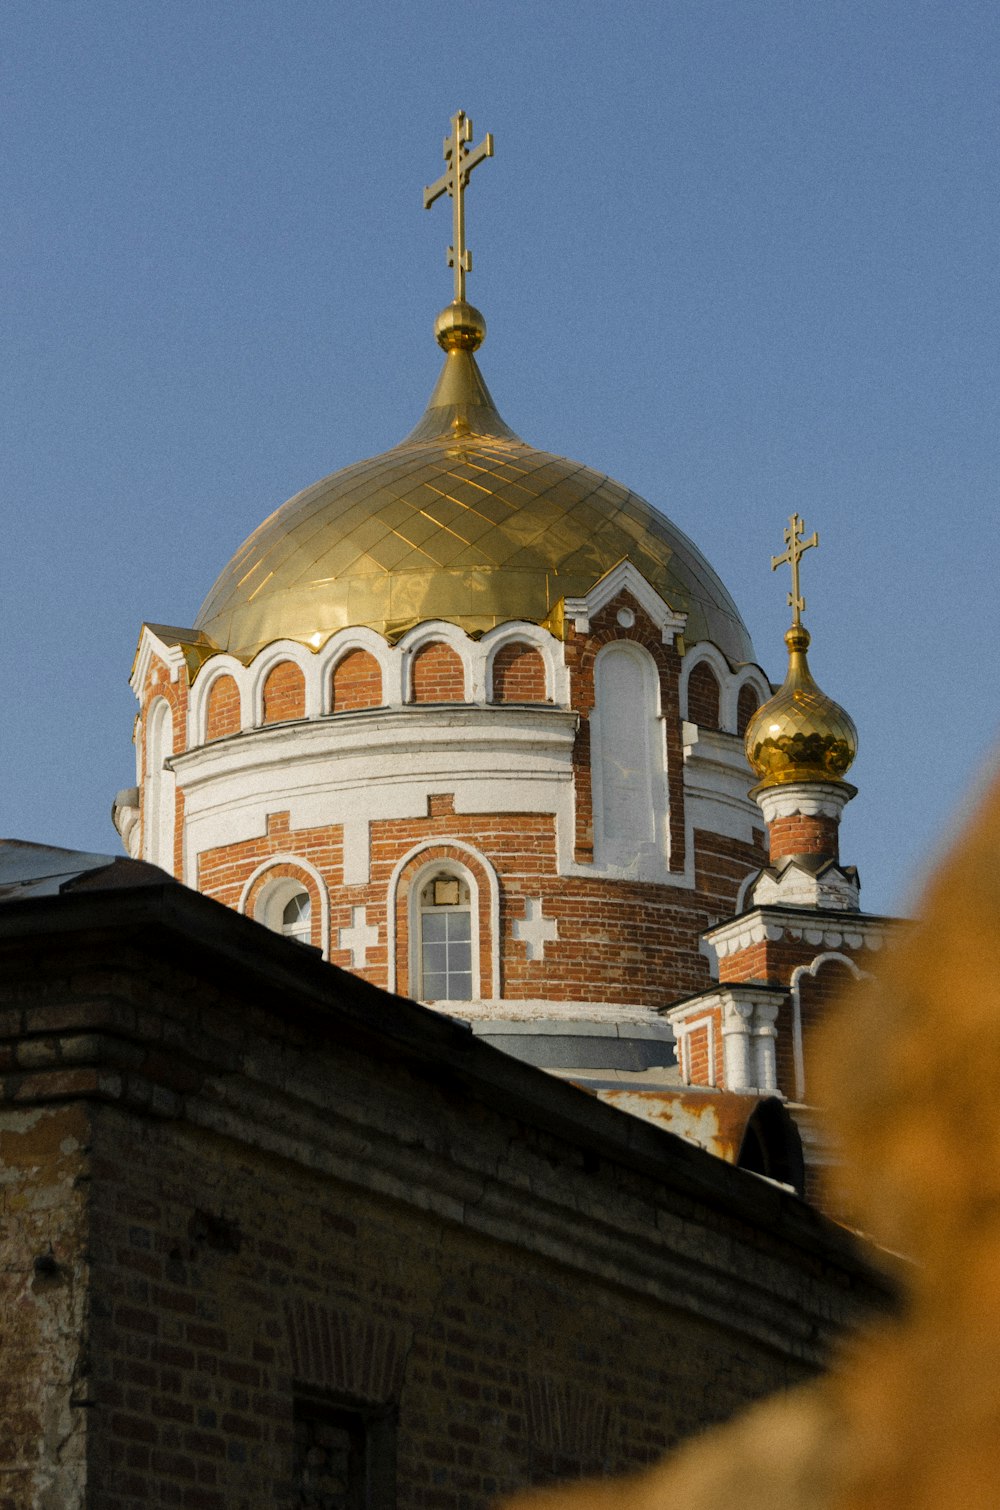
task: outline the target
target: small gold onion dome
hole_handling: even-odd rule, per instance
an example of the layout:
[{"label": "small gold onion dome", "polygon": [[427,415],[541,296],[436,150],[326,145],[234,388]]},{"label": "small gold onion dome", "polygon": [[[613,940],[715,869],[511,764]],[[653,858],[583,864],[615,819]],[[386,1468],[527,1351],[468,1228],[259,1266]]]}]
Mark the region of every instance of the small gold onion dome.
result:
[{"label": "small gold onion dome", "polygon": [[446,352],[456,350],[476,351],[481,345],[486,335],[486,320],[479,310],[464,301],[454,300],[437,317],[434,328],[436,341]]},{"label": "small gold onion dome", "polygon": [[809,670],[806,652],[810,642],[809,632],[800,624],[789,629],[784,638],[789,651],[789,668],[782,688],[755,712],[746,730],[745,745],[748,761],[760,780],[759,790],[797,782],[842,782],[857,753],[858,733],[850,716],[818,687]]}]

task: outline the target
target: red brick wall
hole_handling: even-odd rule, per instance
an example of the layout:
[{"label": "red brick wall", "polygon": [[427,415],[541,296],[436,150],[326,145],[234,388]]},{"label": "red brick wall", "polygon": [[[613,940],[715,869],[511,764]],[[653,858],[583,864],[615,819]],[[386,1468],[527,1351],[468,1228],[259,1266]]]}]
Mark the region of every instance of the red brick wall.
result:
[{"label": "red brick wall", "polygon": [[546,702],[545,666],[540,651],[526,644],[510,644],[502,647],[497,653],[492,664],[492,700],[496,703]]},{"label": "red brick wall", "polygon": [[744,685],[739,692],[737,708],[737,730],[741,738],[745,733],[750,719],[760,704],[760,700],[756,691],[752,686]]},{"label": "red brick wall", "polygon": [[265,680],[263,691],[263,722],[266,724],[305,717],[305,682],[300,668],[293,662],[284,662],[274,667]]},{"label": "red brick wall", "polygon": [[234,678],[228,675],[222,675],[213,682],[209,692],[206,713],[206,739],[210,741],[240,732],[241,723],[240,694]]},{"label": "red brick wall", "polygon": [[414,655],[411,666],[411,699],[415,703],[465,702],[464,671],[460,657],[449,645],[438,642],[421,647]]},{"label": "red brick wall", "polygon": [[706,729],[717,730],[720,726],[720,689],[718,680],[712,668],[702,660],[693,668],[688,681],[688,720]]},{"label": "red brick wall", "polygon": [[775,818],[769,826],[770,859],[774,862],[786,856],[798,854],[820,855],[835,860],[839,858],[839,821],[829,817],[795,814],[790,816]]},{"label": "red brick wall", "polygon": [[[654,884],[559,876],[554,817],[546,814],[455,814],[451,794],[432,795],[427,817],[375,821],[371,826],[371,875],[368,885],[343,885],[341,828],[289,830],[287,813],[272,815],[267,836],[202,854],[197,888],[234,907],[248,877],[261,861],[273,853],[300,855],[317,867],[331,893],[332,962],[351,968],[351,952],[336,950],[337,928],[350,926],[352,907],[365,906],[367,924],[380,927],[379,946],[369,949],[363,975],[378,985],[387,986],[387,902],[391,875],[400,858],[419,843],[459,839],[487,857],[499,875],[501,973],[503,994],[515,999],[594,1000],[655,1006],[708,985],[708,962],[698,949],[700,931],[734,910],[736,890],[746,874],[762,865],[761,849],[696,830],[696,890],[670,889]],[[525,944],[514,937],[514,922],[523,917],[527,898],[541,899],[544,917],[556,919],[560,938],[545,945],[543,959],[528,960]],[[401,909],[397,990],[408,992],[406,915]],[[481,965],[485,971],[490,951],[485,919],[480,946]],[[479,863],[457,848],[454,857],[480,874]],[[489,894],[484,875],[479,889],[484,909]],[[488,976],[483,976],[483,992],[489,994]]]},{"label": "red brick wall", "polygon": [[379,664],[369,652],[359,649],[348,652],[333,668],[331,683],[331,711],[339,712],[382,706],[382,679]]}]

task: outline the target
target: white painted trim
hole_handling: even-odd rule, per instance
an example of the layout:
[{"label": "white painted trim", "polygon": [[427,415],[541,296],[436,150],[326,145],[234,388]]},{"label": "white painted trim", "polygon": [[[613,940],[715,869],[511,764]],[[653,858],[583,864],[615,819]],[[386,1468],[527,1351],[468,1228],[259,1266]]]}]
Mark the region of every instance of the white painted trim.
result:
[{"label": "white painted trim", "polygon": [[717,1085],[716,1068],[716,1019],[713,1012],[708,1012],[700,1017],[685,1022],[676,1035],[681,1054],[681,1073],[684,1084],[691,1085],[691,1052],[690,1035],[703,1027],[707,1027],[708,1084],[712,1089]]},{"label": "white painted trim", "polygon": [[839,822],[844,808],[858,790],[849,784],[820,781],[801,781],[757,791],[756,800],[766,823],[770,825],[775,819],[799,815],[811,817],[826,817]]},{"label": "white painted trim", "polygon": [[760,868],[747,873],[740,885],[737,892],[734,911],[737,916],[746,909],[748,895],[752,890],[753,886],[762,873]]},{"label": "white painted trim", "polygon": [[[481,865],[488,879],[491,937],[490,965],[491,998],[500,999],[500,927],[499,880],[496,871],[487,857],[466,842],[453,836],[443,835],[424,840],[413,846],[397,862],[390,877],[387,893],[387,969],[388,991],[397,991],[397,941],[396,918],[398,886],[403,870],[416,857],[429,849],[443,847],[469,855]],[[478,899],[478,886],[474,873],[469,873],[470,889]],[[427,864],[439,865],[447,862],[436,860]],[[410,936],[412,949],[413,931],[411,918]],[[461,858],[456,855],[456,863],[461,864]],[[412,975],[413,965],[411,957],[410,970]]]},{"label": "white painted trim", "polygon": [[826,963],[835,962],[846,965],[856,981],[871,978],[870,973],[862,970],[849,956],[837,951],[827,951],[816,956],[809,964],[796,967],[791,976],[790,987],[792,1006],[793,1059],[795,1078],[795,1101],[805,1103],[806,1085],[801,1004],[801,980],[807,974],[815,978],[820,968]]},{"label": "white painted trim", "polygon": [[271,855],[254,869],[243,885],[236,910],[247,916],[247,905],[252,888],[258,879],[268,871],[280,865],[295,866],[316,883],[320,903],[321,943],[323,958],[329,960],[330,946],[330,900],[326,885],[320,873],[312,863],[300,856],[290,852]]},{"label": "white painted trim", "polygon": [[143,747],[145,772],[141,791],[142,813],[142,858],[174,875],[174,845],[176,814],[176,779],[171,762],[174,734],[174,710],[169,700],[160,693],[150,701],[143,732]]},{"label": "white painted trim", "polygon": [[161,660],[168,670],[170,681],[176,684],[181,669],[186,666],[185,654],[179,644],[169,645],[158,637],[147,624],[143,624],[130,679],[130,684],[137,698],[141,701],[142,693],[149,670],[151,660],[155,657]]},{"label": "white painted trim", "polygon": [[[416,983],[423,987],[420,957],[421,936],[420,923],[421,914],[420,894],[428,879],[443,870],[465,881],[469,889],[470,905],[471,967],[472,1000],[476,1000],[481,986],[481,942],[479,934],[479,910],[480,888],[475,875],[464,863],[450,858],[426,861],[412,876],[407,902],[409,942],[409,980],[411,995],[422,1002],[425,997],[417,994]],[[467,1006],[468,1002],[437,999],[432,1005],[447,1012]]]},{"label": "white painted trim", "polygon": [[623,592],[628,592],[639,604],[661,633],[663,643],[671,645],[676,635],[683,633],[688,614],[675,610],[663,599],[630,561],[622,560],[608,572],[583,597],[566,597],[563,601],[565,617],[573,620],[578,633],[589,633],[591,619]]}]

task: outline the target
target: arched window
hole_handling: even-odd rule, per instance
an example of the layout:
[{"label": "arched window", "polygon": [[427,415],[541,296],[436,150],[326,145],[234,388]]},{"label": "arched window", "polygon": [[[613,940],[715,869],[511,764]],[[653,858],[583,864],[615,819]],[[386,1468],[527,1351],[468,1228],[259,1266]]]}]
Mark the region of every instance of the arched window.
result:
[{"label": "arched window", "polygon": [[595,855],[598,864],[632,867],[655,852],[666,809],[663,740],[658,714],[656,668],[647,652],[631,644],[618,642],[600,652],[595,665],[595,704],[592,716],[592,770],[594,801]]},{"label": "arched window", "polygon": [[756,688],[748,683],[741,688],[738,696],[737,713],[737,732],[741,737],[745,735],[747,727],[760,702]]},{"label": "arched window", "polygon": [[146,765],[144,787],[143,857],[174,874],[175,776],[165,763],[173,753],[173,713],[165,698],[158,698],[152,705],[147,716],[145,739]]},{"label": "arched window", "polygon": [[275,666],[267,675],[263,689],[263,722],[266,724],[305,717],[305,681],[302,671],[294,662],[286,661]]},{"label": "arched window", "polygon": [[421,885],[417,907],[419,996],[423,1001],[470,1001],[473,995],[472,918],[472,902],[469,885],[463,878],[449,870],[437,871]]},{"label": "arched window", "polygon": [[718,730],[720,726],[720,689],[718,680],[710,665],[705,661],[700,661],[692,668],[688,682],[688,719],[702,728],[712,730]]},{"label": "arched window", "polygon": [[298,877],[284,876],[265,882],[253,903],[253,916],[272,931],[309,945],[312,938],[312,901],[308,890]]},{"label": "arched window", "polygon": [[501,646],[492,661],[492,701],[497,704],[510,703],[542,703],[546,701],[546,686],[545,665],[541,653],[534,647],[525,643],[512,643]]},{"label": "arched window", "polygon": [[413,703],[465,702],[465,683],[463,662],[455,650],[443,642],[435,642],[423,646],[414,654],[411,670],[411,695]]},{"label": "arched window", "polygon": [[338,712],[377,707],[382,705],[382,679],[379,664],[370,652],[360,649],[351,650],[337,662],[332,672],[330,706],[332,712]]}]

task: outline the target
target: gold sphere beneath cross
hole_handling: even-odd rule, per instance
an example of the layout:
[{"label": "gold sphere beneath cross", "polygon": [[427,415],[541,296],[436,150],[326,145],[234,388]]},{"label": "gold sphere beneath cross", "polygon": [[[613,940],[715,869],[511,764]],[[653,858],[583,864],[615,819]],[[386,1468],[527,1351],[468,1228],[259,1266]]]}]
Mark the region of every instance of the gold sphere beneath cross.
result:
[{"label": "gold sphere beneath cross", "polygon": [[481,346],[486,334],[486,321],[482,313],[465,301],[454,300],[436,318],[434,330],[437,343],[447,352],[458,350],[475,351]]}]

